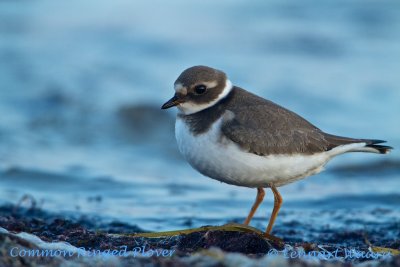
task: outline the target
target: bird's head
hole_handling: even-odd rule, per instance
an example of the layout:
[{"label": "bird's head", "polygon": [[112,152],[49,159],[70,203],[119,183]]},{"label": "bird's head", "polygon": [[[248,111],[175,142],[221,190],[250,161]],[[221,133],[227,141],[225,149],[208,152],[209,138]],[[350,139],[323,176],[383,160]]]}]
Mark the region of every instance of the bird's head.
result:
[{"label": "bird's head", "polygon": [[227,77],[225,73],[219,70],[204,66],[194,66],[183,71],[174,83],[175,95],[162,106],[162,109],[166,109],[177,106],[181,113],[187,115],[195,113],[210,107],[226,96],[232,90],[232,84]]}]

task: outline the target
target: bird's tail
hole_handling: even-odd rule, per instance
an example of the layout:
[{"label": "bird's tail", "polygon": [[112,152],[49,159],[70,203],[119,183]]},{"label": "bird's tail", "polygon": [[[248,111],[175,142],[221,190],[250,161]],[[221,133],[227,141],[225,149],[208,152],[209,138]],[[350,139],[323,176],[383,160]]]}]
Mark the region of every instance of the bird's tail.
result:
[{"label": "bird's tail", "polygon": [[387,141],[379,140],[365,140],[368,141],[365,146],[357,149],[352,150],[349,152],[366,152],[383,154],[387,154],[394,148],[392,147],[378,144],[383,143]]},{"label": "bird's tail", "polygon": [[329,150],[335,150],[339,151],[343,149],[344,151],[341,153],[350,152],[367,152],[372,153],[387,154],[394,148],[392,147],[379,144],[387,142],[383,140],[369,139],[356,139],[343,137],[327,134],[325,134],[325,139],[330,142]]}]

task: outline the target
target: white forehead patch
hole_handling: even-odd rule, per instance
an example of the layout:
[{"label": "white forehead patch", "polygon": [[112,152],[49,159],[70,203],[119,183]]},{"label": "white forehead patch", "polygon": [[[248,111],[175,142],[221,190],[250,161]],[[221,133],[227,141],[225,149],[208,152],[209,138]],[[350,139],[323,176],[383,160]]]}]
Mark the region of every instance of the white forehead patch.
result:
[{"label": "white forehead patch", "polygon": [[214,105],[222,99],[226,97],[229,93],[232,90],[233,86],[230,80],[226,80],[226,84],[224,88],[217,98],[207,103],[199,104],[198,104],[191,102],[186,102],[182,103],[177,106],[180,112],[186,115],[189,115],[200,111],[210,107]]},{"label": "white forehead patch", "polygon": [[180,83],[176,83],[174,86],[175,92],[178,93],[185,95],[187,94],[187,90],[186,87],[185,87]]}]

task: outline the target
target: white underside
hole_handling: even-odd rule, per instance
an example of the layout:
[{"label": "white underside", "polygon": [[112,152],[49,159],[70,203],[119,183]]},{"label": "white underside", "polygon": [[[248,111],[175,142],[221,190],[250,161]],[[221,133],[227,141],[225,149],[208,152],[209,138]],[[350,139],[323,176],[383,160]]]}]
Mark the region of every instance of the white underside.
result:
[{"label": "white underside", "polygon": [[191,166],[203,174],[211,178],[230,184],[248,187],[260,187],[281,186],[317,173],[323,170],[323,166],[333,157],[340,154],[352,151],[357,151],[364,147],[366,143],[358,143],[341,146],[326,152],[316,153],[312,155],[284,155],[286,154],[276,155],[260,156],[244,151],[236,144],[230,140],[221,137],[220,131],[220,127],[222,120],[215,122],[210,130],[205,133],[193,136],[184,121],[178,117],[176,121],[176,127],[175,132],[179,149]]}]

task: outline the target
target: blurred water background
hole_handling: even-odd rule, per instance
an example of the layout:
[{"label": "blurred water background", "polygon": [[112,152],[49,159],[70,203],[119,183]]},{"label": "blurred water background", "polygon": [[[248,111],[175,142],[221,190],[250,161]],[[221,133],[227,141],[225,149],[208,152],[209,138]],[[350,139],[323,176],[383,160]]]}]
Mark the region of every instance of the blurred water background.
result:
[{"label": "blurred water background", "polygon": [[[167,230],[244,220],[255,197],[256,190],[226,185],[201,176],[184,161],[177,150],[173,132],[175,111],[161,111],[160,106],[173,95],[173,83],[182,70],[193,65],[203,64],[224,70],[235,84],[276,102],[298,113],[327,132],[353,137],[384,139],[397,149],[400,145],[400,1],[245,1],[139,1],[117,0],[63,1],[41,0],[35,1],[0,1],[0,203],[17,203],[25,193],[32,195],[43,209],[56,212],[85,214],[136,224],[147,230]],[[387,236],[400,226],[400,155],[395,149],[391,155],[361,154],[344,155],[328,164],[327,171],[281,189],[284,204],[275,229],[277,234],[294,229],[298,236],[306,238],[307,230],[317,226],[323,229],[379,229]],[[253,225],[264,229],[272,207],[272,196],[268,190],[266,200],[257,213]]]}]

